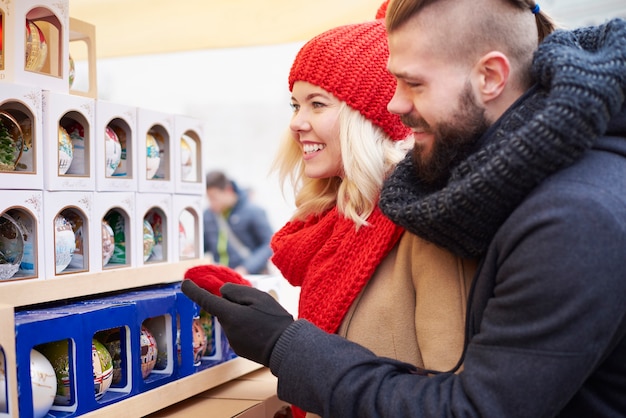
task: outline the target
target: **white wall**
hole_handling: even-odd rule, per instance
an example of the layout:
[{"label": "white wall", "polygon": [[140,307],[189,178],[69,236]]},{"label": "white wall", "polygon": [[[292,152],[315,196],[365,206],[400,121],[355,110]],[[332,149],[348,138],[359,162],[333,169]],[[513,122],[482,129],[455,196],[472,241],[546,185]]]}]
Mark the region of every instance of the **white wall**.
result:
[{"label": "white wall", "polygon": [[[98,97],[112,102],[200,118],[207,122],[207,151],[203,157],[206,169],[223,169],[243,187],[252,189],[254,199],[267,209],[273,228],[278,229],[287,221],[294,209],[292,190],[285,190],[285,197],[279,189],[277,175],[268,173],[279,141],[288,125],[291,112],[287,79],[291,64],[302,43],[262,47],[212,50],[163,55],[129,57],[99,60],[97,64]],[[85,67],[85,63],[78,62],[75,89],[83,88]]]}]

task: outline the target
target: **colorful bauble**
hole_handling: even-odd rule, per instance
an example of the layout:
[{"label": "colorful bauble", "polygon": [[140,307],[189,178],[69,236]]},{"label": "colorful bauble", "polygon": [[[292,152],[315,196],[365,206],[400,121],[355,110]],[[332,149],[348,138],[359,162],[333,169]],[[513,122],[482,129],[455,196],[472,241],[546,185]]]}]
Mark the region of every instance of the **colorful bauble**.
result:
[{"label": "colorful bauble", "polygon": [[189,236],[182,221],[179,221],[179,257],[182,259],[194,258],[196,256],[195,249],[194,237],[193,233],[194,233],[193,229],[190,230]]},{"label": "colorful bauble", "polygon": [[141,327],[140,342],[140,349],[141,355],[140,359],[143,380],[147,378],[155,367],[158,356],[158,349],[156,340],[150,331],[144,326]]},{"label": "colorful bauble", "polygon": [[71,225],[75,241],[75,249],[72,255],[69,267],[75,269],[81,270],[86,268],[87,264],[85,257],[87,256],[87,245],[85,241],[86,233],[84,223],[85,219],[77,211],[71,210],[67,210],[62,212],[64,216]]},{"label": "colorful bauble", "polygon": [[60,126],[59,125],[58,132],[58,174],[63,175],[67,173],[73,160],[73,145],[70,137],[66,129]]},{"label": "colorful bauble", "polygon": [[202,327],[207,338],[207,344],[204,353],[202,353],[202,356],[210,356],[214,354],[215,346],[213,337],[214,333],[214,323],[212,315],[201,309],[199,317],[199,322]]},{"label": "colorful bauble", "polygon": [[188,141],[185,136],[181,136],[181,172],[183,181],[194,181],[190,178],[193,171],[193,153]]},{"label": "colorful bauble", "polygon": [[105,346],[112,359],[113,368],[111,384],[112,385],[120,384],[122,380],[122,372],[123,374],[122,366],[123,358],[121,345],[120,328],[114,328],[96,333],[95,338]]},{"label": "colorful bauble", "polygon": [[35,153],[35,148],[33,144],[33,122],[30,118],[26,117],[20,120],[19,123],[10,129],[10,135],[18,141],[18,146],[21,150],[21,156],[15,166],[15,171],[35,173],[34,157]]},{"label": "colorful bauble", "polygon": [[70,89],[71,89],[75,80],[75,62],[70,53],[69,58],[69,85]]},{"label": "colorful bauble", "polygon": [[202,325],[199,318],[194,318],[192,322],[193,351],[194,359],[194,364],[197,365],[201,364],[201,359],[205,352],[207,348],[208,344],[208,338]]},{"label": "colorful bauble", "polygon": [[155,244],[155,237],[153,228],[148,220],[144,219],[143,226],[143,261],[146,262],[150,257],[154,248]]},{"label": "colorful bauble", "polygon": [[11,278],[16,274],[20,267],[24,252],[24,241],[23,232],[17,221],[7,213],[3,213],[0,217],[0,280]]},{"label": "colorful bauble", "polygon": [[12,115],[5,111],[0,111],[0,171],[13,171],[15,170],[23,152],[23,133],[20,125]]},{"label": "colorful bauble", "polygon": [[143,325],[151,334],[154,338],[158,349],[156,362],[154,368],[157,370],[163,370],[167,368],[168,364],[168,349],[170,337],[167,331],[167,327],[163,325],[162,317],[157,317],[146,320]]},{"label": "colorful bauble", "polygon": [[43,33],[36,23],[27,19],[26,21],[25,44],[25,69],[31,71],[37,72],[41,71],[46,61],[48,49],[46,40]]},{"label": "colorful bauble", "polygon": [[20,264],[19,273],[25,276],[34,275],[35,273],[36,258],[35,253],[35,236],[36,220],[27,215],[23,212],[19,210],[12,210],[7,213],[16,221],[21,230],[24,242],[24,247],[22,259]]},{"label": "colorful bauble", "polygon": [[104,219],[102,222],[102,265],[104,266],[108,264],[114,252],[115,246],[114,233],[110,225]]},{"label": "colorful bauble", "polygon": [[120,141],[117,134],[115,132],[111,127],[107,126],[105,129],[105,175],[109,177],[113,176],[121,161],[122,155],[122,149]]},{"label": "colorful bauble", "polygon": [[76,241],[72,226],[68,220],[60,214],[54,218],[55,242],[55,263],[56,275],[64,271],[70,263],[73,255],[76,249]]},{"label": "colorful bauble", "polygon": [[126,219],[120,211],[116,210],[111,210],[105,215],[104,219],[110,226],[113,232],[114,248],[112,256],[109,262],[112,264],[126,264],[127,260],[126,255]]},{"label": "colorful bauble", "polygon": [[0,413],[8,413],[7,402],[6,382],[5,361],[4,356],[2,352],[0,352]]},{"label": "colorful bauble", "polygon": [[146,178],[149,180],[154,178],[159,168],[160,164],[160,148],[154,135],[149,132],[146,136]]},{"label": "colorful bauble", "polygon": [[83,175],[87,174],[85,160],[86,162],[85,153],[85,138],[84,127],[78,122],[73,122],[64,127],[70,138],[72,146],[72,158],[71,163],[66,173],[71,174]]},{"label": "colorful bauble", "polygon": [[115,125],[110,125],[112,130],[117,136],[121,149],[121,157],[118,165],[112,176],[119,177],[125,177],[128,175],[127,152],[127,145],[126,132],[121,126]]},{"label": "colorful bauble", "polygon": [[110,354],[103,344],[93,337],[92,342],[92,353],[93,375],[95,400],[100,400],[111,385],[113,376],[113,362]]},{"label": "colorful bauble", "polygon": [[64,406],[71,404],[70,374],[69,351],[69,347],[68,340],[61,340],[40,345],[36,348],[49,360],[53,368],[56,380],[56,394],[54,398],[54,404]]},{"label": "colorful bauble", "polygon": [[51,363],[45,356],[35,349],[31,349],[30,356],[30,372],[32,389],[33,415],[36,418],[41,418],[47,415],[54,402],[57,389],[57,381],[55,376],[55,372]]},{"label": "colorful bauble", "polygon": [[152,209],[145,215],[144,220],[148,221],[153,233],[154,240],[154,244],[150,258],[153,261],[161,261],[165,259],[166,254],[163,247],[165,235],[164,228],[165,227],[164,218],[161,211]]}]

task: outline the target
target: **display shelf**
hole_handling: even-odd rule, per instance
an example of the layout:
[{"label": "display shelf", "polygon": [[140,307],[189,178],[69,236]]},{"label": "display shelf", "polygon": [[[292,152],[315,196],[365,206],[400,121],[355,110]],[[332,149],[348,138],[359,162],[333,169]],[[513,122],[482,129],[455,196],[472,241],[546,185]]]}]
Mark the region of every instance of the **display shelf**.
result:
[{"label": "display shelf", "polygon": [[109,406],[94,411],[82,416],[89,417],[103,417],[120,416],[137,417],[152,413],[178,402],[225,383],[263,367],[258,364],[243,358],[235,358],[227,362],[174,381],[159,387],[124,400]]},{"label": "display shelf", "polygon": [[[0,328],[5,329],[13,329],[15,308],[69,299],[86,297],[159,284],[173,283],[181,280],[185,271],[189,268],[208,261],[200,258],[178,262],[127,268],[46,279],[29,279],[14,281],[0,282]],[[238,357],[220,364],[172,381],[112,404],[82,415],[90,417],[129,416],[144,416],[186,399],[190,397],[261,368],[259,364]],[[0,337],[0,345],[5,356],[5,372],[8,401],[8,412],[0,413],[0,417],[16,418],[20,415],[17,406],[17,379],[15,339],[13,335],[2,333]]]},{"label": "display shelf", "polygon": [[195,259],[172,263],[163,263],[156,265],[146,265],[139,267],[132,267],[89,273],[81,273],[45,279],[29,279],[5,282],[0,282],[0,303],[17,307],[82,297],[152,285],[156,284],[171,283],[182,280],[184,273],[187,269],[202,263],[206,264],[208,260]]}]

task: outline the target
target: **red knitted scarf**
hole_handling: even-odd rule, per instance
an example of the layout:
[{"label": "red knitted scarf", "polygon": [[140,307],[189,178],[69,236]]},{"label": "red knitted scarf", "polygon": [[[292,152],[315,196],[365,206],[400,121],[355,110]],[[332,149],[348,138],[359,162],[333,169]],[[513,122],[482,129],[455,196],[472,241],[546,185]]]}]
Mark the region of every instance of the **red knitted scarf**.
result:
[{"label": "red knitted scarf", "polygon": [[387,219],[377,207],[367,220],[368,224],[356,230],[354,222],[340,215],[336,207],[320,216],[311,217],[305,221],[293,221],[288,223],[274,235],[271,244],[274,253],[272,261],[285,277],[292,285],[301,287],[298,316],[308,320],[329,333],[335,333],[339,327],[350,306],[372,276],[377,266],[394,246],[404,230]]}]

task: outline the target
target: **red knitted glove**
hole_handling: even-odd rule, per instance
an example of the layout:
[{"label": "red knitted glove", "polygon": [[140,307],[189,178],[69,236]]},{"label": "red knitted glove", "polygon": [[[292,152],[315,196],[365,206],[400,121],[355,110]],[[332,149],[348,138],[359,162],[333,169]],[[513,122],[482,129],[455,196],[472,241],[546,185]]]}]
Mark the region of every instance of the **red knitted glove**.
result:
[{"label": "red knitted glove", "polygon": [[200,287],[217,296],[221,296],[220,287],[226,283],[231,283],[252,286],[250,282],[244,278],[238,273],[229,267],[211,264],[212,265],[204,265],[193,267],[187,270],[184,275],[184,278],[192,281]]}]

